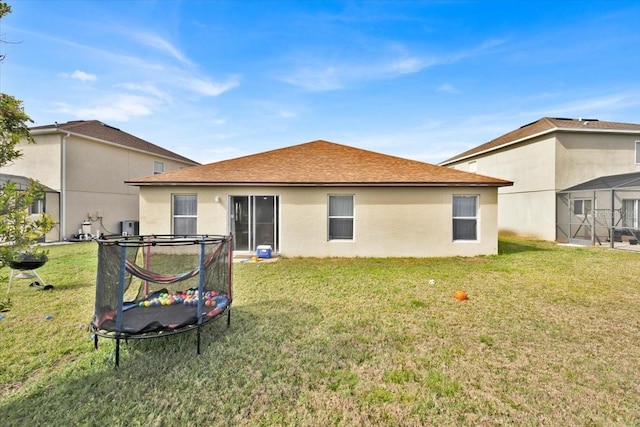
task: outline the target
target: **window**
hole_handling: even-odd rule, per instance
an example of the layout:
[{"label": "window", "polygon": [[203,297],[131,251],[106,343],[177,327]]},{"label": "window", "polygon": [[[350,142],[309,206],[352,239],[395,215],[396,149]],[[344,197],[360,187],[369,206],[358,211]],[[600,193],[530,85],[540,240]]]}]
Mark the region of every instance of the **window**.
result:
[{"label": "window", "polygon": [[592,199],[573,199],[573,215],[587,215],[591,213],[592,207]]},{"label": "window", "polygon": [[37,215],[41,214],[45,212],[44,207],[44,199],[37,199],[30,205],[29,210],[29,215]]},{"label": "window", "polygon": [[640,141],[635,141],[635,162],[636,164],[640,164]]},{"label": "window", "polygon": [[197,195],[173,195],[172,206],[173,204],[173,233],[177,235],[193,235],[197,234]]},{"label": "window", "polygon": [[329,195],[328,232],[328,240],[354,240],[354,195]]},{"label": "window", "polygon": [[159,161],[154,161],[154,174],[160,174],[164,172],[164,163]]},{"label": "window", "polygon": [[623,227],[634,228],[639,228],[639,216],[640,200],[636,199],[623,199],[622,204],[622,223]]},{"label": "window", "polygon": [[478,207],[478,196],[474,195],[453,195],[453,241],[466,240],[473,241],[477,240],[477,229],[478,219],[477,215]]}]

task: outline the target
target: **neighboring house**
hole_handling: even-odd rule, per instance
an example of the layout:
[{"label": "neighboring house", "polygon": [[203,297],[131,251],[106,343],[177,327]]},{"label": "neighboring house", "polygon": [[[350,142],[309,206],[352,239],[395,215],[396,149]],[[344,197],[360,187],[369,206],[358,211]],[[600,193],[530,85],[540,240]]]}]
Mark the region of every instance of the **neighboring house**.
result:
[{"label": "neighboring house", "polygon": [[73,121],[65,123],[34,127],[29,130],[37,144],[20,143],[19,148],[23,155],[11,164],[0,168],[1,173],[17,175],[34,179],[59,193],[59,203],[48,202],[41,206],[58,224],[46,237],[46,241],[71,240],[81,233],[102,234],[120,234],[122,224],[138,223],[138,189],[125,184],[126,180],[143,175],[174,170],[197,165],[196,162],[98,121]]},{"label": "neighboring house", "polygon": [[512,185],[508,181],[372,152],[325,141],[314,141],[308,143],[166,173],[128,180],[129,184],[140,188],[140,234],[233,234],[236,252],[254,254],[258,246],[269,245],[274,252],[283,256],[342,257],[368,256],[389,257],[471,256],[497,253],[497,187]]},{"label": "neighboring house", "polygon": [[[44,193],[42,198],[34,201],[29,207],[29,214],[31,219],[37,219],[42,213],[51,211],[55,212],[59,211],[60,201],[60,193],[54,189],[44,186],[43,191]],[[17,190],[22,191],[27,190],[31,182],[31,179],[27,177],[0,173],[0,187],[4,187],[8,183],[14,183]],[[42,236],[40,240],[44,242],[46,240],[46,236]]]},{"label": "neighboring house", "polygon": [[[576,240],[597,241],[589,227],[597,217],[611,215],[611,205],[610,200],[596,199],[594,194],[585,198],[583,193],[579,201],[573,201],[567,189],[597,178],[640,171],[640,124],[609,122],[590,119],[549,118],[545,117],[453,157],[439,164],[460,170],[494,176],[512,181],[515,185],[499,189],[499,231],[513,233],[548,240],[566,242]],[[588,236],[584,235],[585,230],[589,231]]]}]

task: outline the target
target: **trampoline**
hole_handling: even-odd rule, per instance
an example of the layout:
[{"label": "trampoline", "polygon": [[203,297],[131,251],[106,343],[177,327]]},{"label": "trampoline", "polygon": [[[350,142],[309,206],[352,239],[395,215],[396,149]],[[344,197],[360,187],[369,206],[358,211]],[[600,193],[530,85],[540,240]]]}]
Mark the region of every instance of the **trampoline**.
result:
[{"label": "trampoline", "polygon": [[232,236],[195,235],[191,236],[163,235],[145,236],[127,236],[98,240],[98,265],[97,269],[95,310],[91,325],[94,336],[94,347],[98,349],[98,337],[116,339],[116,350],[115,365],[119,366],[120,340],[161,337],[197,329],[197,353],[200,354],[200,338],[202,326],[226,313],[228,327],[230,323],[232,296]]}]

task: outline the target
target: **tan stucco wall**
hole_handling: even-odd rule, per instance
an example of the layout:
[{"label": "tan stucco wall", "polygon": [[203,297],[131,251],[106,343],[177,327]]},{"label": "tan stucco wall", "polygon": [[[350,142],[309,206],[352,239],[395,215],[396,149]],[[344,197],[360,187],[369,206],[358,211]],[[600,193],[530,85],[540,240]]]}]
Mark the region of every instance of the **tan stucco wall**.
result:
[{"label": "tan stucco wall", "polygon": [[[119,233],[120,221],[131,220],[138,220],[139,213],[138,188],[124,184],[126,180],[152,175],[155,160],[164,162],[166,172],[188,166],[181,162],[74,135],[66,139],[66,194],[61,196],[61,203],[65,203],[66,217],[65,229],[55,228],[62,233],[61,239],[67,239],[78,232],[84,221],[91,221],[91,234],[96,234],[97,230],[105,234]],[[53,134],[35,135],[36,144],[19,144],[24,155],[11,165],[1,168],[1,172],[35,178],[45,185],[58,191],[62,191],[62,143],[63,133]],[[52,238],[50,233],[48,239]]]},{"label": "tan stucco wall", "polygon": [[[475,158],[477,173],[513,181],[513,186],[500,188],[498,192],[499,196],[498,225],[500,233],[512,233],[547,240],[555,240],[555,160],[556,153],[554,136],[544,136],[533,140],[529,143],[512,148],[508,148]],[[469,167],[469,160],[453,165],[456,169],[468,171]]]},{"label": "tan stucco wall", "polygon": [[[280,254],[284,256],[343,257],[363,256],[388,257],[472,256],[497,253],[497,188],[355,188],[299,187],[270,188],[266,187],[142,187],[140,191],[140,234],[171,234],[171,194],[198,194],[198,234],[227,234],[229,230],[227,215],[229,195],[277,195],[280,199]],[[355,194],[355,241],[327,241],[327,202],[329,194]],[[452,199],[454,195],[480,195],[479,230],[479,240],[474,242],[452,242]],[[214,196],[220,196],[221,201],[216,204]]]},{"label": "tan stucco wall", "polygon": [[22,156],[11,164],[0,168],[0,172],[23,176],[38,180],[43,184],[57,191],[60,191],[61,183],[60,171],[61,157],[61,153],[60,149],[61,141],[60,135],[44,135],[37,138],[37,144],[28,144],[22,143],[17,146],[22,153]]},{"label": "tan stucco wall", "polygon": [[640,141],[640,135],[624,134],[583,133],[579,134],[571,133],[559,133],[557,137],[558,142],[556,153],[557,164],[556,171],[556,189],[562,190],[598,177],[640,171],[640,165],[635,165],[635,141]]}]

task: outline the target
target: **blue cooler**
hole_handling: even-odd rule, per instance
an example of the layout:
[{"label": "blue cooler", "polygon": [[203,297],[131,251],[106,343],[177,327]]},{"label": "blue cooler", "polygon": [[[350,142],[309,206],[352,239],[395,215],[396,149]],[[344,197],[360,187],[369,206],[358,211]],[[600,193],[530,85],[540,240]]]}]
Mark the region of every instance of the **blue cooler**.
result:
[{"label": "blue cooler", "polygon": [[272,248],[270,245],[259,245],[256,252],[258,258],[271,258]]}]

